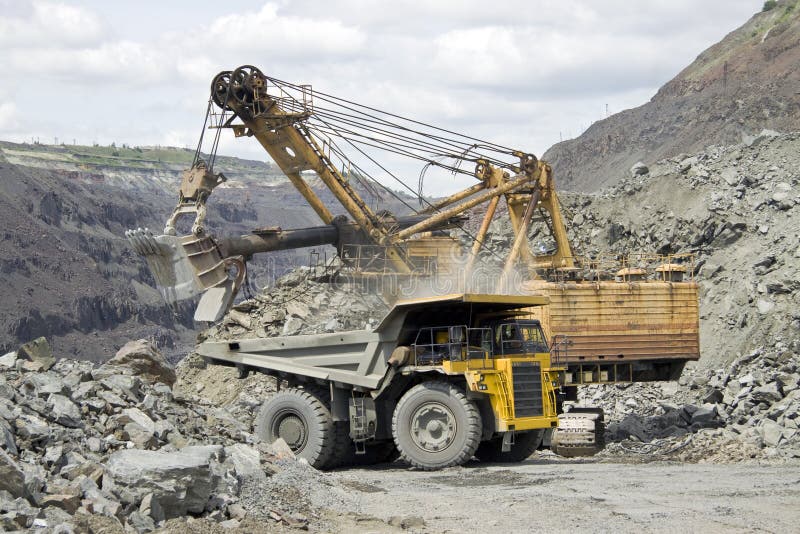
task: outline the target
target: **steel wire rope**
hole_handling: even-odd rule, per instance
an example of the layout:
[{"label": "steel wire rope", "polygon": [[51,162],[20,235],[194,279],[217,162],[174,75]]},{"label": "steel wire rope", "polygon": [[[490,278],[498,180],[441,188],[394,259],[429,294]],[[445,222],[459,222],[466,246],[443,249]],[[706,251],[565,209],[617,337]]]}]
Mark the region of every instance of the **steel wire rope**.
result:
[{"label": "steel wire rope", "polygon": [[[331,121],[335,120],[345,124],[373,131],[381,132],[396,138],[422,145],[424,147],[438,147],[444,149],[453,148],[463,152],[467,146],[476,146],[476,143],[468,144],[463,142],[437,137],[432,137],[428,133],[422,132],[412,131],[417,137],[406,135],[390,130],[383,129],[370,123],[378,122],[334,110],[317,107],[311,116],[318,115],[327,116]],[[411,131],[393,123],[384,123],[394,130]],[[440,144],[429,141],[435,138]]]},{"label": "steel wire rope", "polygon": [[[438,155],[445,154],[456,159],[460,158],[472,161],[483,159],[502,168],[516,168],[515,163],[500,159],[485,153],[478,153],[476,158],[465,158],[466,154],[477,148],[482,146],[475,143],[470,144],[455,142],[443,144],[431,143],[427,134],[420,133],[420,138],[404,135],[367,124],[362,124],[356,119],[343,119],[339,117],[340,113],[326,110],[312,113],[312,119],[316,116],[324,116],[328,118],[330,123],[345,124],[354,128],[360,128],[364,130],[379,133],[408,143],[407,147],[411,148],[411,145],[417,145],[417,149],[432,152]],[[451,149],[457,149],[457,153],[448,152]]]},{"label": "steel wire rope", "polygon": [[206,128],[212,109],[212,102],[210,97],[209,99],[207,109],[205,116],[203,125],[201,130],[201,134],[199,139],[192,163],[192,168],[196,165],[199,159],[201,153],[204,136]]},{"label": "steel wire rope", "polygon": [[[354,144],[349,139],[345,138],[343,139],[348,142],[348,144],[380,168],[396,181],[411,192],[412,195],[415,195],[414,190],[404,182],[397,177],[377,161]],[[456,222],[455,225],[463,232],[475,242],[479,242],[476,236],[471,233],[461,224]],[[480,244],[480,248],[487,250],[498,259],[502,261],[505,259],[489,248],[481,241]],[[429,205],[427,206],[437,211],[434,205],[430,203],[427,199],[421,198],[422,201]]]},{"label": "steel wire rope", "polygon": [[395,146],[382,144],[379,140],[373,141],[378,144],[371,143],[363,140],[353,139],[334,130],[327,128],[321,128],[317,126],[308,125],[309,129],[314,129],[326,133],[331,133],[341,138],[378,149],[415,159],[437,166],[462,174],[473,175],[463,170],[458,170],[454,167],[443,164],[432,160],[432,159]]},{"label": "steel wire rope", "polygon": [[418,211],[395,192],[370,175],[369,172],[360,167],[357,163],[350,161],[344,152],[334,142],[330,142],[331,150],[341,158],[347,160],[351,165],[355,169],[360,173],[369,178],[373,182],[387,192],[397,200],[413,211],[414,213],[418,213]]},{"label": "steel wire rope", "polygon": [[[491,146],[497,147],[498,151],[503,152],[507,151],[511,155],[515,150],[509,147],[457,132],[398,115],[372,107],[319,91],[315,91],[313,96],[318,97],[322,94],[321,99],[325,101],[340,101],[355,106],[402,120],[428,128],[475,141]],[[274,78],[270,77],[264,77],[276,84],[280,84],[291,87],[302,92],[302,88],[295,84]],[[337,104],[344,108],[352,109],[342,104]]]},{"label": "steel wire rope", "polygon": [[[411,144],[401,143],[387,139],[382,139],[378,137],[373,137],[355,130],[342,128],[340,125],[339,129],[351,135],[392,147],[401,147],[411,151],[416,151],[428,154],[432,157],[449,158],[460,161],[466,160],[477,163],[479,159],[488,159],[485,157],[477,158],[468,158],[462,155],[466,153],[463,149],[460,153],[439,151],[433,150],[434,146],[419,146],[421,143],[417,140],[408,140]],[[491,159],[491,162],[502,168],[514,167],[513,165],[502,161]],[[458,169],[462,173],[471,175],[472,173]],[[319,128],[315,123],[309,123]]]},{"label": "steel wire rope", "polygon": [[[316,106],[311,115],[328,116],[329,124],[335,122],[379,133],[414,144],[419,145],[420,149],[437,148],[442,149],[451,148],[458,148],[460,156],[451,155],[447,157],[459,158],[476,148],[482,146],[492,151],[507,154],[508,152],[495,149],[488,145],[481,145],[477,143],[468,144],[462,141],[458,141],[438,136],[433,136],[428,132],[423,132],[412,130],[400,125],[381,119],[373,120],[322,107]],[[307,109],[295,98],[291,96],[275,97],[276,101],[282,102],[283,106],[293,111]],[[516,169],[516,165],[481,152],[480,159],[484,159],[500,167]],[[394,129],[412,132],[422,138],[412,137],[364,123],[372,122],[389,126]],[[423,141],[432,138],[441,140],[451,147]],[[468,158],[471,162],[479,158],[472,159]]]}]

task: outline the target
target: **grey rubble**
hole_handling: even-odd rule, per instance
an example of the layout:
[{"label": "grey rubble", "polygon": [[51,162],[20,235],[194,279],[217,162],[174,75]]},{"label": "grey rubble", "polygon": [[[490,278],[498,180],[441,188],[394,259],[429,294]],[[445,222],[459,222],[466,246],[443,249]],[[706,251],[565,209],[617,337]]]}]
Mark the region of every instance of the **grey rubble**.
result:
[{"label": "grey rubble", "polygon": [[207,330],[203,335],[207,339],[232,339],[246,337],[271,337],[284,335],[304,335],[370,328],[375,326],[388,310],[388,306],[380,296],[361,290],[354,284],[349,284],[345,281],[329,283],[322,280],[336,279],[337,265],[326,268],[320,267],[295,269],[277,280],[274,286],[266,288],[256,296],[233,307],[218,324]]},{"label": "grey rubble", "polygon": [[[798,377],[800,370],[800,218],[800,134],[765,131],[736,145],[707,147],[703,152],[662,160],[646,168],[636,165],[612,187],[596,194],[564,193],[560,194],[575,254],[592,257],[633,253],[694,253],[693,269],[701,291],[701,360],[688,366],[679,383],[594,386],[580,389],[580,403],[600,405],[606,411],[608,449],[605,456],[633,455],[638,458],[673,458],[689,461],[794,461],[800,454]],[[501,256],[510,247],[512,232],[506,220],[493,224],[488,240],[491,250]],[[532,243],[547,242],[546,229],[533,229]]]},{"label": "grey rubble", "polygon": [[[88,362],[59,359],[47,370],[29,366],[25,350],[4,359],[10,365],[0,367],[0,530],[46,529],[50,532],[75,532],[101,530],[105,532],[146,532],[169,526],[167,522],[193,516],[194,520],[240,527],[240,531],[252,530],[247,521],[276,523],[284,516],[301,527],[314,509],[310,502],[289,500],[299,486],[318,486],[320,474],[297,461],[283,448],[257,444],[245,417],[241,423],[230,411],[252,411],[252,400],[237,404],[239,389],[226,406],[217,406],[164,383],[175,381],[186,386],[185,371],[192,381],[197,360],[189,358],[176,372],[150,343],[141,340],[128,343],[108,362],[100,367]],[[272,389],[253,379],[248,393],[262,396]],[[317,499],[336,505],[335,495],[317,495]],[[214,373],[216,381],[226,375]]]}]

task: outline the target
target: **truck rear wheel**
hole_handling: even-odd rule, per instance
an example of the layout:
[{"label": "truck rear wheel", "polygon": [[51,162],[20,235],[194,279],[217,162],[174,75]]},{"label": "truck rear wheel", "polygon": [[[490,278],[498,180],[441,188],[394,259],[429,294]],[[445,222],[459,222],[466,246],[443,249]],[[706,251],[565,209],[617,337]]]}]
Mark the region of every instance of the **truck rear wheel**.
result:
[{"label": "truck rear wheel", "polygon": [[394,441],[403,459],[415,467],[426,470],[434,470],[465,463],[473,456],[480,442],[482,426],[479,410],[466,396],[461,388],[447,382],[433,381],[420,384],[410,389],[400,400],[395,408],[392,425]]},{"label": "truck rear wheel", "polygon": [[544,431],[540,430],[534,430],[515,434],[515,441],[510,450],[505,452],[502,451],[502,436],[488,441],[482,442],[475,453],[476,458],[484,462],[489,462],[510,463],[523,461],[530,457],[537,449],[540,445],[544,435]]},{"label": "truck rear wheel", "polygon": [[271,443],[282,437],[297,457],[306,459],[311,466],[320,469],[328,468],[334,456],[335,440],[335,428],[329,408],[312,390],[290,388],[278,393],[263,404],[256,419],[255,433],[261,440]]}]

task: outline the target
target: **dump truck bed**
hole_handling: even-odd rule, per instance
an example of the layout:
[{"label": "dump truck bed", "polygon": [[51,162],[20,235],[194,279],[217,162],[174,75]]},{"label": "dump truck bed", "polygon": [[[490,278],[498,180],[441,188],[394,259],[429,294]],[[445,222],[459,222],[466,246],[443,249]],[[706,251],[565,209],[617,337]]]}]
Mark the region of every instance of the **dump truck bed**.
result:
[{"label": "dump truck bed", "polygon": [[[549,298],[550,305],[532,309],[532,315],[540,320],[546,335],[555,347],[555,358],[561,364],[567,364],[576,370],[593,365],[629,364],[619,380],[660,380],[673,379],[686,362],[696,360],[700,357],[699,333],[698,285],[695,281],[673,282],[648,280],[637,282],[618,282],[614,281],[554,283],[541,281],[530,284],[529,289]],[[635,367],[643,368],[647,362],[655,364],[670,364],[672,371],[658,375],[644,374],[644,378],[637,378]],[[616,370],[609,367],[605,380],[593,380],[613,382]],[[558,344],[565,337],[569,343]]]}]

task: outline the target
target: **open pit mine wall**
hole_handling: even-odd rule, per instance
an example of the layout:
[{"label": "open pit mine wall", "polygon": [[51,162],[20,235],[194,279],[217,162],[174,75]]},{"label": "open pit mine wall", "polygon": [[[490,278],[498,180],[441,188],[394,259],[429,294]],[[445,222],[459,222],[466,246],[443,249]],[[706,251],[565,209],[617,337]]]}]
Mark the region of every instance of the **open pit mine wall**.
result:
[{"label": "open pit mine wall", "polygon": [[675,282],[653,281],[627,282],[604,281],[598,282],[570,282],[560,283],[537,281],[529,286],[531,293],[549,296],[550,305],[531,309],[532,316],[540,320],[558,363],[568,368],[562,379],[564,384],[603,383],[677,379],[686,363],[700,358],[698,285],[695,281]]}]

